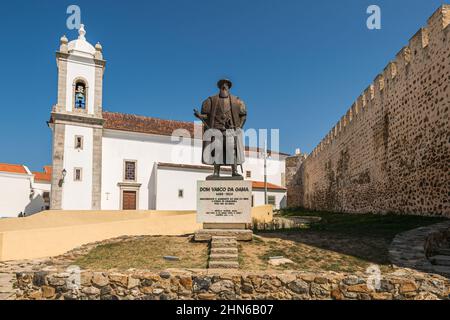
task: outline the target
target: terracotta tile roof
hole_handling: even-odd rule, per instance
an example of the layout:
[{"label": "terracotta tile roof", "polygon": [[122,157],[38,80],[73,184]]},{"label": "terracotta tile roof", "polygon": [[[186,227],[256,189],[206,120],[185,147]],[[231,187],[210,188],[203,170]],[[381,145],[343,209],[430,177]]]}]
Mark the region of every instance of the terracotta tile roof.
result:
[{"label": "terracotta tile roof", "polygon": [[[104,126],[105,129],[124,131],[158,135],[171,136],[174,130],[179,129],[186,129],[193,138],[194,134],[194,122],[190,122],[173,120],[168,120],[150,117],[113,112],[107,112],[103,112]],[[260,152],[263,149],[250,147],[246,146],[246,151]],[[289,156],[289,154],[268,150],[269,155],[273,153],[274,154]]]},{"label": "terracotta tile roof", "polygon": [[[286,191],[287,189],[284,187],[279,186],[271,183],[267,183],[267,186],[268,190]],[[264,182],[256,181],[252,181],[252,188],[255,189],[264,189]]]},{"label": "terracotta tile roof", "polygon": [[167,120],[156,118],[135,115],[109,112],[103,112],[103,117],[105,121],[104,128],[108,129],[135,132],[141,133],[171,136],[174,130],[179,129],[186,129],[192,137],[194,134],[194,122],[187,122],[171,120]]},{"label": "terracotta tile roof", "polygon": [[35,179],[35,181],[44,182],[51,182],[52,168],[51,166],[44,166],[44,172],[33,172]]},{"label": "terracotta tile roof", "polygon": [[16,164],[12,164],[0,163],[0,172],[18,173],[21,174],[28,174],[27,169],[26,171],[25,166]]}]

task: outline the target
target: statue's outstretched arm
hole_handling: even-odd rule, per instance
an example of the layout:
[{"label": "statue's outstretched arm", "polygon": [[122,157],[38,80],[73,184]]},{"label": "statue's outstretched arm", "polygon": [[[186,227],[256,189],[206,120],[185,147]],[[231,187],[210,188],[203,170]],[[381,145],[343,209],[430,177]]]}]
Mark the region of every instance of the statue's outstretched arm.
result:
[{"label": "statue's outstretched arm", "polygon": [[208,119],[208,115],[207,114],[203,114],[201,113],[196,109],[194,109],[194,116],[199,119],[201,120],[205,120]]}]

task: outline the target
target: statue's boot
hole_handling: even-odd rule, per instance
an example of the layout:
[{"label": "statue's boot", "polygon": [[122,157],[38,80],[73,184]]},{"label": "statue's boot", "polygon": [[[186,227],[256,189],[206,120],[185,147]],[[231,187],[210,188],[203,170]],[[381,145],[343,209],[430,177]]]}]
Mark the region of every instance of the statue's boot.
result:
[{"label": "statue's boot", "polygon": [[220,175],[220,165],[214,165],[214,171],[213,175],[217,177],[221,176]]},{"label": "statue's boot", "polygon": [[243,177],[238,173],[237,166],[235,165],[233,165],[231,166],[232,170],[232,176],[235,177]]},{"label": "statue's boot", "polygon": [[220,179],[220,165],[214,165],[214,169],[213,174],[207,177],[206,180],[218,180],[219,177]]}]

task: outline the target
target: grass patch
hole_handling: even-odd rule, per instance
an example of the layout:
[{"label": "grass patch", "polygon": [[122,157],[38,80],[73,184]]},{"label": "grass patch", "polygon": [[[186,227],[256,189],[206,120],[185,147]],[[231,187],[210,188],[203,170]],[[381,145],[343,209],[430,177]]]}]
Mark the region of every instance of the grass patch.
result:
[{"label": "grass patch", "polygon": [[338,233],[354,236],[358,235],[363,236],[367,235],[393,238],[397,234],[409,230],[447,220],[446,218],[405,215],[391,214],[352,214],[340,213],[318,212],[300,209],[290,209],[280,211],[282,216],[315,216],[323,218],[321,222],[311,224],[310,228],[306,229],[298,229],[295,231],[316,231]]},{"label": "grass patch", "polygon": [[[206,268],[208,255],[208,245],[205,243],[199,243],[191,242],[189,237],[169,237],[165,236],[157,237],[153,237],[149,236],[135,240],[131,240],[117,243],[101,245],[91,250],[88,254],[77,259],[74,263],[85,269],[102,270],[126,270],[131,268],[153,270],[161,270],[169,268]],[[178,261],[168,261],[163,258],[165,256],[175,256],[181,259]]]}]

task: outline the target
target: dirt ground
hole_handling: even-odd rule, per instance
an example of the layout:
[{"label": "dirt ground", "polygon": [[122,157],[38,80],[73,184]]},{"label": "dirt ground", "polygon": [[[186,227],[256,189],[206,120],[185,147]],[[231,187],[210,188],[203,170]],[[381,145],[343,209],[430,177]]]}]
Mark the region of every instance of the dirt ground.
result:
[{"label": "dirt ground", "polygon": [[[379,240],[375,239],[370,240],[365,239],[363,244],[336,237],[332,238],[323,238],[317,235],[293,234],[288,236],[284,233],[271,233],[270,236],[264,235],[263,237],[257,236],[252,243],[240,243],[240,266],[242,269],[263,270],[279,270],[324,271],[349,272],[364,271],[372,264],[378,264],[385,272],[390,269],[389,263],[383,259],[380,260],[374,253],[374,259],[365,259],[354,255],[354,252],[361,251],[365,254],[375,247],[383,247]],[[279,266],[273,266],[268,263],[270,257],[275,257],[282,256],[293,261],[293,264],[286,264]]]},{"label": "dirt ground", "polygon": [[[208,244],[192,242],[190,237],[185,236],[179,237],[161,236],[161,237],[148,236],[121,242],[101,245],[96,247],[85,255],[77,258],[74,262],[74,264],[86,269],[101,270],[127,270],[132,268],[137,269],[160,270],[171,268],[207,268]],[[166,256],[174,256],[179,258],[179,261],[170,261],[163,258]]]}]

